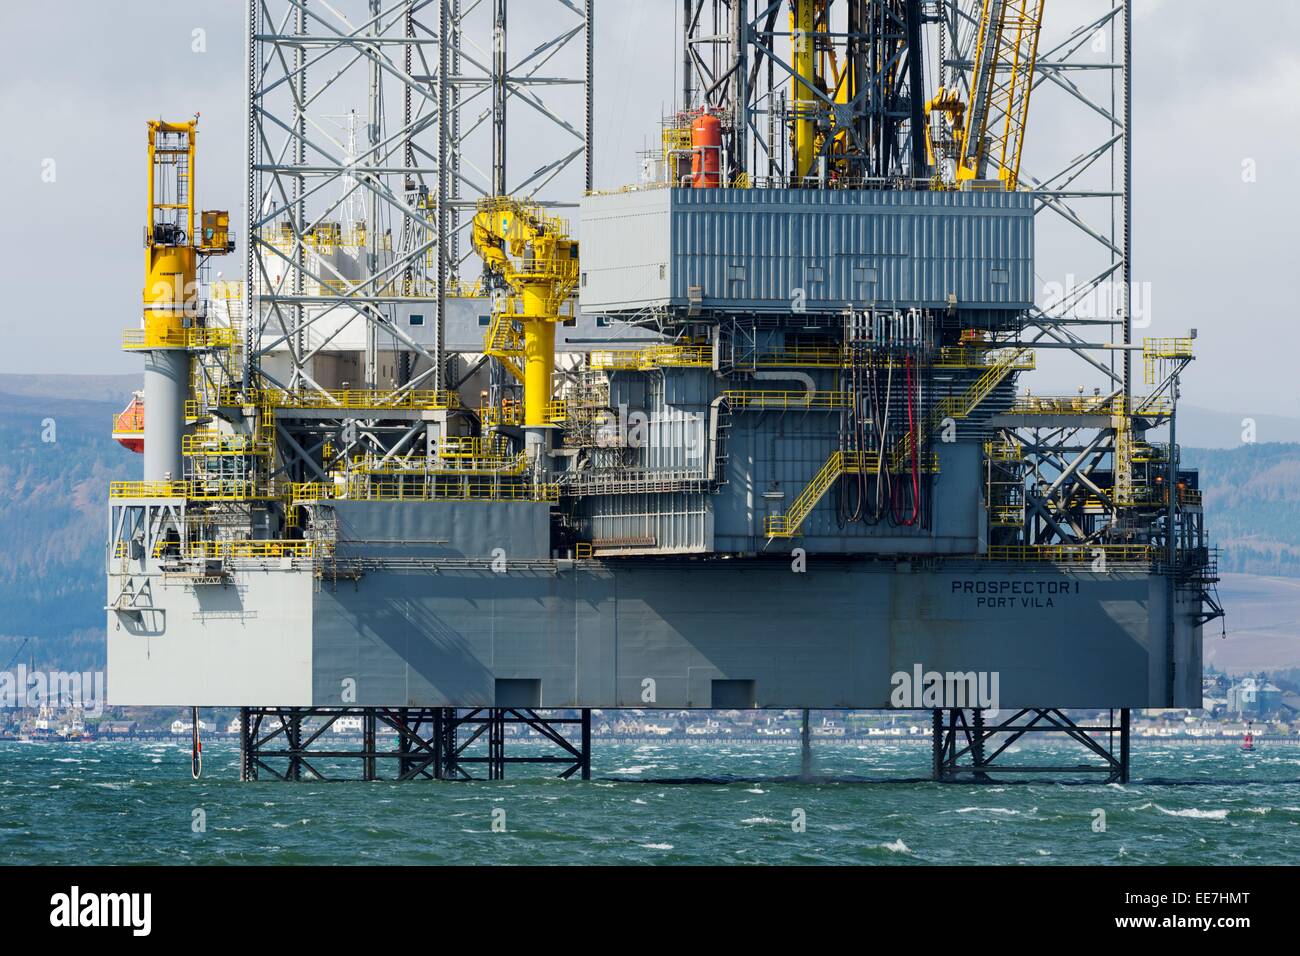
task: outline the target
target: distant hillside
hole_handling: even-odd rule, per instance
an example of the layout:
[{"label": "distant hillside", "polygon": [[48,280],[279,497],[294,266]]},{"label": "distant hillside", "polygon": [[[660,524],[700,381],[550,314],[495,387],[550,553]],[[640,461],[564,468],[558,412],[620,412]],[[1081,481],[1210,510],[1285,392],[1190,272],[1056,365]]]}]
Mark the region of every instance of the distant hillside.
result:
[{"label": "distant hillside", "polygon": [[[80,667],[101,666],[103,661],[104,549],[107,532],[107,482],[137,476],[141,460],[110,439],[112,417],[125,402],[0,394],[0,442],[7,452],[0,459],[0,632],[0,667],[4,666],[25,637],[34,639],[22,653],[22,660],[33,658],[38,666]],[[42,441],[49,420],[53,423],[55,441]],[[85,383],[97,398],[106,394],[94,383]]]},{"label": "distant hillside", "polygon": [[1215,622],[1204,628],[1204,662],[1229,674],[1252,674],[1272,672],[1276,678],[1294,682],[1300,675],[1300,579],[1243,574],[1225,573],[1219,586],[1219,596],[1228,614],[1223,623]]},{"label": "distant hillside", "polygon": [[1212,541],[1222,549],[1221,568],[1226,571],[1300,578],[1300,444],[1271,443],[1240,446],[1229,450],[1183,449],[1183,465],[1199,468],[1208,526]]},{"label": "distant hillside", "polygon": [[[1178,434],[1180,443],[1184,448],[1233,449],[1242,446],[1245,414],[1207,409],[1179,403]],[[1255,440],[1259,442],[1282,443],[1300,443],[1300,418],[1276,415],[1250,415],[1254,424]]]},{"label": "distant hillside", "polygon": [[64,374],[32,375],[0,373],[0,393],[8,396],[70,399],[74,398],[89,402],[109,402],[120,407],[128,403],[132,391],[142,388],[142,375],[92,375]]}]

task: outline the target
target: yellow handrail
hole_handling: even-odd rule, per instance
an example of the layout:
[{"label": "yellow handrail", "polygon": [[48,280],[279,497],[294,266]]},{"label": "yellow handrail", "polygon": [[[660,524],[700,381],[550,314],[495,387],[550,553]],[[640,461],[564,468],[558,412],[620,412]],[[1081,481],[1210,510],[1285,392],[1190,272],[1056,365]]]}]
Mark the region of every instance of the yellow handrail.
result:
[{"label": "yellow handrail", "polygon": [[1040,561],[1058,563],[1091,563],[1101,558],[1110,563],[1144,563],[1152,560],[1154,549],[1147,545],[1070,544],[1066,545],[990,545],[985,556],[988,560],[1016,562]]},{"label": "yellow handrail", "polygon": [[228,327],[198,327],[189,329],[167,330],[125,329],[122,334],[122,348],[129,350],[161,348],[195,349],[208,348],[228,348],[235,344],[235,331]]},{"label": "yellow handrail", "polygon": [[204,541],[190,542],[187,552],[190,556],[208,558],[312,558],[316,552],[316,542],[311,541],[282,539],[260,540],[240,540]]},{"label": "yellow handrail", "polygon": [[110,497],[116,498],[188,497],[189,482],[181,480],[171,481],[110,481]]},{"label": "yellow handrail", "polygon": [[727,390],[722,394],[732,409],[757,408],[801,409],[823,410],[848,408],[852,406],[852,395],[845,391],[815,391]]},{"label": "yellow handrail", "polygon": [[[1125,404],[1122,396],[1057,396],[1019,395],[1013,401],[1008,413],[1020,415],[1085,415],[1122,416],[1125,412]],[[1134,414],[1147,415],[1166,415],[1173,409],[1169,399],[1153,396],[1133,396]]]},{"label": "yellow handrail", "polygon": [[[254,403],[264,407],[275,408],[371,410],[390,409],[440,410],[460,408],[459,397],[455,392],[441,390],[409,390],[403,391],[375,389],[321,390],[306,390],[294,392],[271,388],[258,391],[251,396]],[[232,405],[237,403],[237,397],[231,389],[229,397]]]},{"label": "yellow handrail", "polygon": [[617,370],[644,370],[656,367],[712,367],[712,347],[705,345],[657,345],[637,350],[599,350],[589,353],[589,366],[594,369]]}]

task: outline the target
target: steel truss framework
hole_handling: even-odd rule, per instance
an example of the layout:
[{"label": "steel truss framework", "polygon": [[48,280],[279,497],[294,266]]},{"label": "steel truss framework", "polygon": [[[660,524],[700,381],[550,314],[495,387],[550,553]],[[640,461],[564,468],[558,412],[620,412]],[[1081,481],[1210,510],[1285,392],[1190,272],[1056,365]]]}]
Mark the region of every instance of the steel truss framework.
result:
[{"label": "steel truss framework", "polygon": [[[1019,180],[1035,194],[1040,249],[1046,236],[1073,244],[1090,264],[1081,282],[1061,283],[1061,292],[1032,309],[1015,342],[1035,349],[1067,352],[1077,359],[1082,375],[1102,383],[1086,401],[1104,412],[1027,418],[1002,428],[996,438],[1003,447],[1016,449],[1025,486],[1023,524],[1017,535],[1023,544],[1136,544],[1150,546],[1167,575],[1169,618],[1167,640],[1172,644],[1177,591],[1191,591],[1210,610],[1197,613],[1198,625],[1224,616],[1216,597],[1217,563],[1206,538],[1199,507],[1185,508],[1178,488],[1180,472],[1176,425],[1180,378],[1192,359],[1190,330],[1178,330],[1157,340],[1134,341],[1134,326],[1150,322],[1150,313],[1136,318],[1132,248],[1132,0],[1088,0],[1069,4],[1048,2],[1044,22],[1052,38],[1040,46],[1033,83],[1036,113],[1051,108],[1060,124],[1088,140],[1067,159],[1034,176],[1032,150]],[[948,0],[940,4],[946,84],[969,89],[982,0]],[[1165,499],[1140,494],[1134,466],[1140,447],[1147,448],[1146,487],[1159,472]],[[1162,450],[1145,445],[1147,431],[1168,425],[1169,439]],[[1134,355],[1142,359],[1148,391],[1137,394]],[[995,108],[1007,98],[995,95],[994,126],[1005,119]],[[1166,685],[1171,696],[1174,678],[1171,666]]]},{"label": "steel truss framework", "polygon": [[[1105,723],[1081,726],[1059,709],[1022,709],[993,724],[987,724],[982,710],[933,710],[932,773],[935,782],[992,782],[994,774],[1011,774],[1060,780],[1075,776],[1094,779],[1103,774],[1105,783],[1127,783],[1129,778],[1130,713],[1128,709],[1110,711]],[[1033,735],[1050,735],[1053,739],[1074,741],[1096,760],[1091,763],[1045,765],[1039,764],[1009,764],[999,759],[1018,741]]]},{"label": "steel truss framework", "polygon": [[[1020,448],[1030,483],[1022,541],[1033,544],[1126,543],[1133,541],[1131,443],[1172,417],[1177,380],[1191,355],[1169,360],[1155,389],[1135,402],[1133,371],[1133,324],[1131,233],[1131,0],[1088,0],[1082,3],[1048,3],[1044,19],[1052,38],[1041,45],[1033,82],[1037,112],[1050,107],[1073,135],[1091,137],[1068,160],[1038,176],[1032,172],[1033,150],[1019,178],[1035,194],[1041,247],[1043,235],[1070,240],[1101,265],[1048,302],[1031,310],[1017,341],[1032,348],[1068,351],[1080,361],[1082,375],[1103,381],[1096,398],[1114,414],[1005,429],[1001,439]],[[962,0],[942,4],[947,77],[968,91],[981,3]],[[1101,502],[1106,519],[1083,522],[1078,506],[1081,501]],[[1103,462],[1111,476],[1104,486],[1093,477]],[[1006,119],[996,109],[1006,98],[994,95],[994,126]],[[1176,474],[1176,448],[1169,464]],[[1104,315],[1096,306],[1103,301],[1108,307]]]},{"label": "steel truss framework", "polygon": [[[244,386],[325,391],[311,374],[310,363],[358,322],[365,329],[364,385],[397,396],[415,389],[447,388],[444,323],[447,297],[464,293],[468,215],[479,197],[509,193],[557,206],[591,184],[591,0],[533,0],[512,19],[509,0],[342,0],[247,0],[247,255],[244,274],[251,299],[244,344]],[[358,236],[364,266],[359,276],[346,275],[326,258],[311,256],[317,228],[345,218],[351,210],[369,226]],[[528,171],[509,179],[506,153],[508,116],[530,122]],[[393,321],[395,308],[417,303],[433,314],[434,343],[421,344]],[[381,345],[410,356],[395,385],[379,381],[377,354]],[[337,114],[368,102],[359,143],[345,132]],[[290,371],[275,376],[262,361],[271,352],[288,353]],[[577,185],[555,201],[556,179],[576,171]],[[578,90],[577,106],[552,103],[563,87]]]},{"label": "steel truss framework", "polygon": [[[254,781],[265,775],[278,781],[321,780],[504,780],[507,765],[542,765],[558,767],[560,779],[591,779],[591,710],[582,710],[577,717],[551,716],[526,708],[309,708],[276,707],[240,709],[241,781]],[[507,753],[507,726],[524,729],[525,734],[546,745],[546,751],[514,755]],[[338,721],[352,717],[361,720],[360,747],[340,749]],[[395,734],[395,747],[380,747],[383,727]],[[576,728],[576,743],[565,735]]]},{"label": "steel truss framework", "polygon": [[[794,37],[787,18],[789,4],[783,0],[683,0],[683,109],[708,108],[730,118],[726,149],[729,182],[743,174],[752,180],[784,185],[792,176],[786,140],[788,122],[793,113],[789,94],[794,83],[835,115],[837,127],[848,132],[848,160],[855,180],[912,178],[922,176],[925,161],[921,37],[926,15],[919,0],[829,0],[825,38],[845,55],[844,81],[854,83],[855,95],[845,103],[835,102],[835,93],[800,81],[788,50]],[[825,137],[819,156],[827,154],[832,137]]]}]

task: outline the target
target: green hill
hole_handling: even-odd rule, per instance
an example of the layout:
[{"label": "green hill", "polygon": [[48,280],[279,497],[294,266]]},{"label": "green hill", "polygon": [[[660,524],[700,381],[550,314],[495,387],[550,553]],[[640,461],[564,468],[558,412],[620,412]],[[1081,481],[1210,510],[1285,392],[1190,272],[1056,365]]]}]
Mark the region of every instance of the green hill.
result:
[{"label": "green hill", "polygon": [[0,580],[0,668],[5,665],[24,638],[32,638],[21,659],[33,658],[37,666],[72,668],[103,666],[104,549],[107,532],[107,482],[139,475],[140,459],[110,439],[112,417],[124,403],[0,394],[0,440],[7,452],[0,460]]},{"label": "green hill", "polygon": [[1207,525],[1213,542],[1222,549],[1220,568],[1225,571],[1292,577],[1300,576],[1300,444],[1252,444],[1226,450],[1183,449],[1183,465],[1199,468]]}]

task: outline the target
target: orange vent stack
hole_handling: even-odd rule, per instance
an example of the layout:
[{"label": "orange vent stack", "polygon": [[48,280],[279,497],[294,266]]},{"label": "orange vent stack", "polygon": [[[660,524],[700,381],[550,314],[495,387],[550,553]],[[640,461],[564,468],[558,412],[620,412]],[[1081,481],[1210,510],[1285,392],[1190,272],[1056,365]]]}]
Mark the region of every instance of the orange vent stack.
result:
[{"label": "orange vent stack", "polygon": [[692,179],[694,188],[719,188],[721,181],[721,163],[722,129],[721,121],[717,116],[707,113],[703,113],[694,120],[692,127],[693,172]]}]

